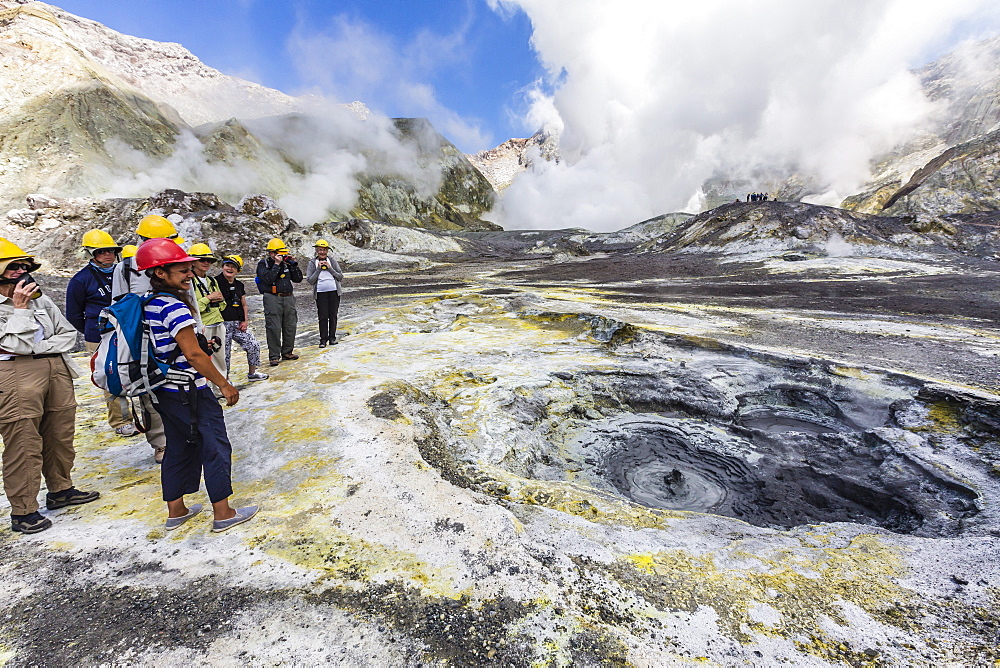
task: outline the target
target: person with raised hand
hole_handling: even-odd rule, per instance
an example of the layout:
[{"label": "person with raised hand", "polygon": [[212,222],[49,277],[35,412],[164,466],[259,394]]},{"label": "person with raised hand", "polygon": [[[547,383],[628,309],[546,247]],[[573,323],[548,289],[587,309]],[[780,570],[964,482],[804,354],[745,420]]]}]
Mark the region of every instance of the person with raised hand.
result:
[{"label": "person with raised hand", "polygon": [[37,498],[43,476],[47,486],[46,505],[49,510],[92,502],[101,496],[97,491],[85,492],[74,488],[71,476],[75,455],[74,443],[76,404],[73,382],[79,371],[68,355],[76,346],[77,332],[47,295],[43,295],[29,273],[41,267],[33,257],[8,240],[0,238],[0,436],[4,445],[2,454],[4,490],[11,506],[12,531],[29,534],[43,531],[52,526],[52,521],[40,514]]},{"label": "person with raised hand", "polygon": [[314,246],[316,256],[308,263],[306,281],[314,286],[314,295],[317,305],[319,333],[319,347],[324,347],[328,344],[336,345],[337,318],[342,293],[341,284],[343,273],[336,259],[329,256],[330,245],[325,239],[319,239]]},{"label": "person with raised hand", "polygon": [[297,313],[293,284],[303,281],[303,274],[295,258],[291,256],[284,242],[279,238],[273,238],[266,244],[267,256],[259,261],[256,272],[259,290],[262,294],[265,317],[265,328],[270,366],[277,366],[281,361],[296,360],[299,356],[294,353],[294,349],[297,326]]}]

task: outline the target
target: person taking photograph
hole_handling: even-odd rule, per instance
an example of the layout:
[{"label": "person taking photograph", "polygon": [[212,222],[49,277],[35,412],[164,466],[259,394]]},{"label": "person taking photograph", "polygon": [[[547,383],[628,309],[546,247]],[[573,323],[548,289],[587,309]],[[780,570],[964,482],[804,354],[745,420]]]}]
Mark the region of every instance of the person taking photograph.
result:
[{"label": "person taking photograph", "polygon": [[336,345],[337,318],[342,294],[341,285],[343,274],[337,261],[329,255],[330,245],[325,239],[319,239],[314,246],[316,256],[308,263],[306,280],[313,286],[317,306],[319,334],[319,347],[324,347],[328,344]]}]

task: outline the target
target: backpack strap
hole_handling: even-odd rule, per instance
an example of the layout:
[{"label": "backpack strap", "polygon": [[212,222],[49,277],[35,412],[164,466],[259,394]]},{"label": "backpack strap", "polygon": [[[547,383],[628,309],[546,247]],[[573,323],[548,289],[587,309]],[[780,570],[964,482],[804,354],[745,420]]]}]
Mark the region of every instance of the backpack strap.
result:
[{"label": "backpack strap", "polygon": [[90,262],[88,262],[87,267],[103,287],[109,291],[109,295],[113,279],[113,274],[110,272],[102,272]]},{"label": "backpack strap", "polygon": [[135,261],[134,256],[121,261],[124,264],[123,273],[129,292],[133,291],[132,288],[133,275],[138,277],[140,273],[134,265]]},{"label": "backpack strap", "polygon": [[203,283],[200,277],[194,276],[193,281],[194,285],[198,293],[203,297],[208,295],[210,291]]}]

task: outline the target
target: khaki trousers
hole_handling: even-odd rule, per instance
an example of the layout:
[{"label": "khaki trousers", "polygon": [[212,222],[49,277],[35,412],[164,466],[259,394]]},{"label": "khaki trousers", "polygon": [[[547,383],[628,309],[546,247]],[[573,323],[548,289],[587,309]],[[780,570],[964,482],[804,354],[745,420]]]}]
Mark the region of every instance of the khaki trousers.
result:
[{"label": "khaki trousers", "polygon": [[71,472],[75,456],[73,444],[76,407],[72,378],[61,356],[36,359],[30,356],[19,356],[11,361],[0,361],[0,433],[4,446],[2,458],[4,489],[14,515],[26,515],[37,511],[41,477],[45,478],[48,493],[56,493],[72,487]]},{"label": "khaki trousers", "polygon": [[291,295],[285,296],[269,293],[262,294],[265,318],[265,328],[269,359],[279,359],[284,355],[292,354],[294,349],[297,326],[297,314],[295,296]]},{"label": "khaki trousers", "polygon": [[166,448],[166,438],[163,423],[159,413],[156,409],[149,394],[142,394],[140,398],[142,408],[149,414],[149,429],[144,435],[146,440],[153,449]]},{"label": "khaki trousers", "polygon": [[[105,391],[103,392],[108,414],[108,423],[114,430],[132,422],[131,416],[123,414],[122,409],[122,402],[117,398]],[[100,343],[85,342],[86,348],[88,352],[93,353],[98,349]]]}]

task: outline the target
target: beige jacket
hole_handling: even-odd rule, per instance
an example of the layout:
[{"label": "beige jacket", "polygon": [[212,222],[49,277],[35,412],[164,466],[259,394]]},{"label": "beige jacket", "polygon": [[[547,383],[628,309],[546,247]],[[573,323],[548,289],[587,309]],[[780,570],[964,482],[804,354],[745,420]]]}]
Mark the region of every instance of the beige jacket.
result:
[{"label": "beige jacket", "polygon": [[[61,353],[73,378],[81,376],[81,371],[68,355],[76,346],[77,332],[50,298],[45,294],[31,301],[27,309],[15,309],[11,299],[0,295],[0,352],[18,355],[27,355]],[[34,341],[39,322],[44,329],[45,338],[38,342]]]}]

